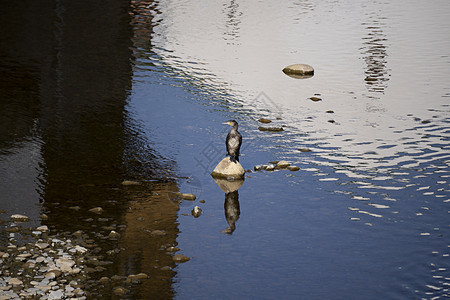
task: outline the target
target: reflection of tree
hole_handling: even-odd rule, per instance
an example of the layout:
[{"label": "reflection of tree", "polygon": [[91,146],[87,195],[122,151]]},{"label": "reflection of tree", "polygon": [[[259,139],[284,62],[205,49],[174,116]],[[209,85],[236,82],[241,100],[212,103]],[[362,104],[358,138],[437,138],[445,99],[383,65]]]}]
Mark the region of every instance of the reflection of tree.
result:
[{"label": "reflection of tree", "polygon": [[386,42],[387,40],[382,27],[384,24],[381,17],[376,16],[374,17],[370,17],[368,21],[362,24],[367,31],[367,36],[363,38],[363,47],[361,48],[367,67],[365,71],[366,76],[365,80],[368,90],[372,92],[379,92],[383,93],[387,85],[390,70],[387,67],[387,49]]},{"label": "reflection of tree", "polygon": [[[141,33],[139,26],[133,31],[128,2],[109,0],[94,3],[90,1],[58,1],[54,3],[40,3],[30,0],[25,0],[13,5],[2,4],[0,56],[0,155],[29,137],[36,137],[40,146],[39,166],[42,172],[38,178],[42,209],[49,217],[44,223],[49,226],[52,233],[64,238],[74,239],[73,232],[82,230],[82,240],[93,240],[91,254],[115,262],[103,271],[89,273],[85,288],[95,298],[102,298],[96,288],[89,287],[101,276],[125,275],[135,271],[151,273],[144,259],[159,260],[171,267],[171,254],[149,247],[143,252],[144,256],[133,255],[133,263],[139,267],[131,267],[126,260],[117,259],[106,253],[120,243],[106,238],[111,230],[121,231],[126,242],[138,241],[143,234],[136,210],[147,209],[147,223],[156,224],[156,220],[162,213],[163,219],[157,229],[166,231],[162,244],[174,244],[178,232],[176,228],[177,207],[165,199],[160,204],[157,192],[139,202],[131,189],[120,184],[125,179],[151,180],[162,182],[162,188],[155,183],[152,187],[165,190],[176,189],[175,182],[166,176],[173,166],[153,150],[146,134],[126,109],[132,85],[134,55],[132,51],[133,39]],[[156,275],[151,290],[162,295],[171,295],[171,273],[162,279]],[[88,209],[101,206],[104,212],[100,215],[92,214]],[[7,167],[14,169],[14,161]],[[139,294],[139,286],[132,293]]]}]

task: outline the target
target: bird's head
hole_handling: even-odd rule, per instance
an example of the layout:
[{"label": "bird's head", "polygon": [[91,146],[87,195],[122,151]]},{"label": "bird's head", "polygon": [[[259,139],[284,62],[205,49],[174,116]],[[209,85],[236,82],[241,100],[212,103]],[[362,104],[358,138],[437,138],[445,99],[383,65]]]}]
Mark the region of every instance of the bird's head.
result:
[{"label": "bird's head", "polygon": [[233,127],[237,127],[238,125],[238,123],[234,120],[230,120],[228,121],[222,124],[224,124],[229,125]]}]

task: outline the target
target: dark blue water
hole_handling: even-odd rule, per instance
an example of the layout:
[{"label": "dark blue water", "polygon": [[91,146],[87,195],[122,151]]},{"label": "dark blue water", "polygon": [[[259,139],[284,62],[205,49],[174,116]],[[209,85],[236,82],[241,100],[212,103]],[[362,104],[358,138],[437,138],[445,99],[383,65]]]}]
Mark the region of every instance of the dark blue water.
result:
[{"label": "dark blue water", "polygon": [[[127,225],[118,245],[102,245],[103,251],[116,247],[123,248],[112,267],[92,278],[146,272],[152,279],[134,287],[128,298],[227,299],[231,298],[284,299],[404,299],[449,297],[449,225],[449,83],[449,5],[444,1],[429,3],[415,2],[409,6],[393,3],[361,3],[303,2],[287,5],[240,3],[218,3],[198,6],[195,2],[161,3],[135,2],[119,6],[111,18],[121,20],[123,28],[112,35],[125,45],[106,39],[104,47],[77,72],[65,64],[47,66],[56,79],[33,103],[44,108],[60,102],[61,110],[50,110],[60,119],[36,112],[32,119],[14,105],[9,109],[26,124],[15,129],[28,128],[19,143],[10,137],[1,148],[0,165],[5,178],[0,185],[6,197],[2,204],[7,213],[26,212],[39,224],[39,212],[47,212],[52,230],[66,232],[81,227],[93,236],[101,225],[78,224],[72,229],[63,222],[75,204],[83,207],[77,218],[84,221],[83,211],[97,205],[105,207],[112,223]],[[226,153],[224,141],[228,128],[222,123],[230,119],[238,120],[243,139],[241,163],[248,172],[241,188],[231,196],[224,193],[209,175]],[[317,69],[314,77],[304,80],[292,79],[280,71],[291,63],[309,63]],[[301,170],[253,171],[254,166],[284,159]],[[176,265],[165,249],[171,244],[192,260]],[[272,119],[270,126],[282,126],[283,132],[258,131],[260,117]],[[193,192],[198,199],[176,204],[174,192]],[[93,65],[100,71],[94,85],[83,77]],[[122,180],[137,180],[143,184],[138,187],[122,187]],[[149,237],[148,232],[155,229],[167,231],[166,237]],[[77,57],[71,51],[54,51],[54,57]],[[194,206],[201,206],[203,214],[195,219],[190,213]],[[18,188],[14,180],[31,185],[26,189]],[[316,103],[308,99],[314,94],[323,100]],[[99,37],[111,26],[98,27]],[[54,92],[54,102],[41,101]],[[22,192],[21,203],[10,200]],[[102,287],[100,295],[109,295],[108,287]],[[64,18],[56,11],[55,24]],[[227,213],[232,208],[235,214],[232,221]],[[66,77],[67,87],[57,80]],[[11,96],[2,103],[15,103]],[[24,170],[19,177],[11,170]],[[98,57],[110,58],[99,62]]]}]

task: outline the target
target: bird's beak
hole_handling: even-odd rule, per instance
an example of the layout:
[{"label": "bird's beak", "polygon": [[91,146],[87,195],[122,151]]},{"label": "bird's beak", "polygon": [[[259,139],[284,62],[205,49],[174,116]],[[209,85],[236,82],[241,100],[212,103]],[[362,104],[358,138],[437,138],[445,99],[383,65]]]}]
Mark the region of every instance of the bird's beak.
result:
[{"label": "bird's beak", "polygon": [[226,122],[224,123],[221,124],[230,125],[229,122]]}]

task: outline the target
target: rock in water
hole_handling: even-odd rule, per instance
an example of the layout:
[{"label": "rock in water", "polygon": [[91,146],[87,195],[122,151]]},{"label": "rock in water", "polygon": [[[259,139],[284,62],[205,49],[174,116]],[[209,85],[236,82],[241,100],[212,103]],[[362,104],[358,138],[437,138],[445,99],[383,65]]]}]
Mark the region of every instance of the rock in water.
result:
[{"label": "rock in water", "polygon": [[241,179],[244,177],[245,171],[242,166],[239,162],[232,162],[229,157],[224,157],[226,158],[222,159],[213,171],[211,175],[214,177],[219,178],[233,179],[233,180],[237,179]]},{"label": "rock in water", "polygon": [[304,64],[295,64],[285,67],[283,70],[284,73],[291,77],[299,79],[305,79],[313,76],[314,74],[314,69],[310,65]]},{"label": "rock in water", "polygon": [[11,221],[16,222],[28,222],[30,220],[28,216],[17,214],[15,214],[11,216]]}]

